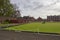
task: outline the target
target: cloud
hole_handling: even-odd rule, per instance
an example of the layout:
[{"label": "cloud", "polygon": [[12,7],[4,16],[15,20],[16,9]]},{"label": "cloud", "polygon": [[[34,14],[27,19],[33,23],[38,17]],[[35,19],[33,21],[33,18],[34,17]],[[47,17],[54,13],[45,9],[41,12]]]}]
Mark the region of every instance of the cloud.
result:
[{"label": "cloud", "polygon": [[37,0],[39,1],[35,0],[17,0],[19,1],[15,0],[11,0],[12,3],[16,3],[19,7],[19,9],[20,9],[23,16],[26,15],[30,15],[35,17],[36,18],[40,16],[43,18],[46,18],[47,15],[59,15],[60,13],[60,0]]}]

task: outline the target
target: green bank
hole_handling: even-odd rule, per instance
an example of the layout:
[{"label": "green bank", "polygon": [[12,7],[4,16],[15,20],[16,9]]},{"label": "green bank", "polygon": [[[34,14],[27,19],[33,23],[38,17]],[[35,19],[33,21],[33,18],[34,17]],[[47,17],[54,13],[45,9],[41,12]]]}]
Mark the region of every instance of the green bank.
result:
[{"label": "green bank", "polygon": [[17,26],[13,26],[8,28],[5,28],[5,30],[15,30],[24,31],[28,31],[37,32],[41,32],[54,33],[60,33],[60,22],[47,22],[44,24],[41,22],[35,22],[33,23],[29,23]]}]

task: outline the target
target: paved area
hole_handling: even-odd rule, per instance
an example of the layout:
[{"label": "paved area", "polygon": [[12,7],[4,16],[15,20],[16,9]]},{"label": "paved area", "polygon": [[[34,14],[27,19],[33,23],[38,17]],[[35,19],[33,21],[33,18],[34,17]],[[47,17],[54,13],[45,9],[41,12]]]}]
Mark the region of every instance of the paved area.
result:
[{"label": "paved area", "polygon": [[48,34],[44,34],[38,33],[40,34],[34,33],[24,32],[20,32],[8,31],[0,31],[0,40],[60,40],[60,35],[54,35]]},{"label": "paved area", "polygon": [[3,28],[14,26],[21,25],[19,24],[6,24],[1,26],[0,25],[0,29]]}]

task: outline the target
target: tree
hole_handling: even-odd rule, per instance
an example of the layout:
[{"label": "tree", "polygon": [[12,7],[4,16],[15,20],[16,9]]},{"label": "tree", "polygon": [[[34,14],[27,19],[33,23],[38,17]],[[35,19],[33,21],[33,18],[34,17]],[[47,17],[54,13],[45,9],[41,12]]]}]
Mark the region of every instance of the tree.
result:
[{"label": "tree", "polygon": [[21,16],[19,8],[16,4],[13,4],[14,10],[14,14],[13,12],[12,17],[20,18]]},{"label": "tree", "polygon": [[11,5],[10,0],[0,0],[0,16],[9,16],[10,17],[13,12],[14,14],[14,9],[12,3]]}]

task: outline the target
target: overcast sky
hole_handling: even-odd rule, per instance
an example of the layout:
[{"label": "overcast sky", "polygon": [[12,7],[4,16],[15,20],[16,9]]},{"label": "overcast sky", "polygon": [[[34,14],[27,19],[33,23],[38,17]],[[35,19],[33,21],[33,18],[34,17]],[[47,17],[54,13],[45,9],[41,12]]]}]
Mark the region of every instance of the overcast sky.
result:
[{"label": "overcast sky", "polygon": [[46,18],[48,14],[49,15],[60,15],[60,1],[58,0],[11,0],[11,2],[17,5],[21,11],[21,15],[24,16],[29,16],[27,15],[32,16],[36,18],[39,17]]}]

